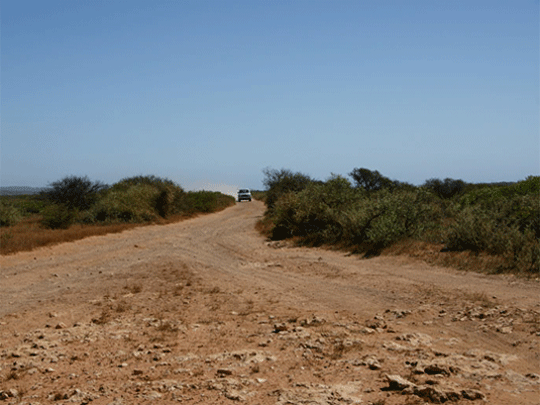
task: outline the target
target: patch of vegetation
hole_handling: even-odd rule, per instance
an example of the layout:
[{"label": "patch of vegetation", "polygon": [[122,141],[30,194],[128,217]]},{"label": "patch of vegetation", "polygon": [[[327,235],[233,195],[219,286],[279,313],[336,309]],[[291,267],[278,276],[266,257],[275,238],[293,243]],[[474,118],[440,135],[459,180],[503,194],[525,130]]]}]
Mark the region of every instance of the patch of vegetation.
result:
[{"label": "patch of vegetation", "polygon": [[[355,188],[345,177],[333,176],[324,182],[315,181],[304,175],[296,177],[289,171],[265,171],[268,192],[273,198],[267,206],[264,229],[274,239],[295,238],[303,244],[316,245],[335,245],[362,252],[368,256],[379,254],[382,250],[399,242],[414,240],[427,242],[444,243],[444,251],[468,251],[500,257],[500,264],[493,272],[511,272],[533,275],[539,273],[540,255],[540,177],[531,176],[525,180],[514,184],[472,185],[459,180],[448,179],[429,179],[421,188],[391,180],[377,172],[366,169],[354,169],[350,174],[355,183]],[[297,187],[293,187],[295,178],[301,179]]]},{"label": "patch of vegetation", "polygon": [[214,212],[235,204],[233,197],[210,191],[185,192],[182,187],[170,180],[150,175],[125,178],[110,187],[98,182],[92,182],[86,177],[69,176],[52,184],[39,195],[5,196],[0,197],[0,225],[6,230],[1,233],[1,242],[0,249],[3,254],[24,250],[30,250],[36,247],[78,239],[86,236],[121,231],[137,224],[172,221],[199,213]]},{"label": "patch of vegetation", "polygon": [[46,206],[50,204],[48,201],[40,197],[36,194],[32,195],[27,195],[5,196],[0,196],[0,205],[4,205],[16,208],[16,209],[23,218],[29,217],[33,215],[41,213]]},{"label": "patch of vegetation", "polygon": [[269,211],[273,210],[276,203],[280,198],[288,193],[295,192],[299,192],[308,186],[313,180],[308,176],[299,172],[295,173],[289,170],[285,169],[278,170],[267,168],[263,170],[265,177],[263,182],[266,187],[266,205]]},{"label": "patch of vegetation", "polygon": [[360,190],[353,188],[348,180],[340,176],[333,176],[324,183],[312,183],[299,193],[290,193],[281,198],[275,206],[273,217],[276,226],[274,236],[278,238],[285,236],[297,236],[307,243],[316,245],[327,244],[338,244],[362,250],[369,254],[377,254],[382,249],[403,238],[418,236],[437,226],[441,213],[437,206],[432,204],[433,196],[423,190],[409,191],[404,190],[392,192],[383,189],[369,197]]},{"label": "patch of vegetation", "polygon": [[235,204],[235,198],[231,196],[225,195],[219,192],[205,191],[194,191],[192,192],[188,192],[186,198],[188,207],[190,207],[190,212],[197,213],[197,212],[206,213],[215,212]]},{"label": "patch of vegetation", "polygon": [[76,212],[67,206],[63,204],[52,204],[45,208],[42,213],[43,218],[41,223],[46,227],[52,229],[66,229],[74,223],[76,216]]},{"label": "patch of vegetation", "polygon": [[156,220],[159,216],[155,206],[155,202],[159,195],[159,189],[146,184],[139,184],[124,188],[112,188],[106,192],[104,196],[89,210],[85,214],[83,218],[84,222],[89,223],[113,223],[118,222],[139,223]]},{"label": "patch of vegetation", "polygon": [[251,190],[251,192],[253,199],[254,199],[265,202],[266,200],[266,193],[265,191],[257,190]]},{"label": "patch of vegetation", "polygon": [[16,224],[21,221],[22,215],[19,209],[5,199],[0,199],[0,227],[12,226]]}]

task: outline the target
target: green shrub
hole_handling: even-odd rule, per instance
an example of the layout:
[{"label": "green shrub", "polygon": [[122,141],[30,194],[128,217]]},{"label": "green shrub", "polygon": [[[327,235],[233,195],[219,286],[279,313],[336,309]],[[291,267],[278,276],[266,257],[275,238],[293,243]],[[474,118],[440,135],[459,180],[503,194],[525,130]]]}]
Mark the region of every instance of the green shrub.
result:
[{"label": "green shrub", "polygon": [[500,198],[485,200],[478,204],[465,206],[456,216],[455,221],[449,228],[446,239],[446,249],[459,251],[468,250],[478,253],[482,251],[507,258],[509,268],[532,272],[538,272],[540,246],[539,242],[540,234],[540,198],[533,195],[518,195],[513,198]]},{"label": "green shrub", "polygon": [[259,200],[265,202],[266,202],[266,193],[265,191],[255,190],[251,190],[251,192],[253,199]]},{"label": "green shrub", "polygon": [[189,210],[189,205],[186,200],[186,194],[182,188],[171,180],[150,175],[148,176],[137,176],[124,179],[112,186],[112,191],[122,192],[126,192],[133,187],[145,186],[153,188],[156,192],[149,203],[151,204],[158,215],[164,218],[177,213],[185,212]]},{"label": "green shrub", "polygon": [[164,187],[168,186],[173,187],[177,187],[182,188],[171,180],[152,175],[140,175],[136,176],[125,178],[114,184],[111,188],[118,190],[126,190],[133,186],[143,185],[147,185],[157,187]]},{"label": "green shrub", "polygon": [[540,176],[530,176],[526,178],[526,179],[511,185],[505,188],[507,196],[511,197],[512,196],[519,195],[523,196],[528,195],[533,195],[540,196]]},{"label": "green shrub", "polygon": [[423,190],[405,191],[391,193],[382,191],[378,196],[374,207],[369,207],[372,213],[368,223],[364,227],[360,234],[366,240],[357,240],[357,243],[365,243],[376,252],[402,239],[413,237],[420,238],[428,231],[435,229],[440,225],[441,211],[431,195]]},{"label": "green shrub", "polygon": [[0,227],[12,226],[18,223],[22,218],[21,211],[12,205],[0,199]]},{"label": "green shrub", "polygon": [[74,222],[76,215],[75,211],[62,204],[52,204],[47,207],[42,211],[43,217],[41,223],[46,227],[52,229],[67,229]]},{"label": "green shrub", "polygon": [[22,217],[26,217],[31,215],[40,213],[47,205],[47,201],[39,195],[18,195],[16,196],[5,196],[0,198],[0,200],[9,205],[17,209]]},{"label": "green shrub", "polygon": [[291,236],[302,236],[308,241],[315,244],[336,242],[340,240],[343,232],[343,227],[339,220],[339,213],[353,204],[360,196],[359,192],[353,189],[349,181],[341,176],[333,176],[325,183],[318,183],[312,182],[298,193],[290,192],[282,196],[275,206],[274,220],[276,224],[275,237],[280,238]]},{"label": "green shrub", "polygon": [[215,212],[235,203],[235,198],[231,196],[225,195],[219,192],[207,191],[195,191],[191,192],[188,192],[186,197],[187,205],[191,213],[199,212],[208,213]]},{"label": "green shrub", "polygon": [[292,171],[285,169],[277,170],[268,168],[263,170],[265,177],[263,183],[266,187],[266,198],[265,202],[268,210],[271,212],[279,198],[284,195],[291,192],[299,192],[308,186],[313,180],[308,176],[301,173],[293,173]]},{"label": "green shrub", "polygon": [[138,223],[155,220],[160,216],[156,210],[155,203],[160,195],[160,191],[151,185],[147,184],[139,184],[126,187],[116,188],[114,187],[105,194],[85,215],[84,222],[105,222],[109,223],[114,222],[129,222]]},{"label": "green shrub", "polygon": [[463,207],[467,206],[471,206],[475,204],[479,204],[486,206],[502,199],[511,199],[520,196],[540,197],[540,176],[529,176],[525,180],[512,184],[507,185],[489,184],[468,185],[469,190],[460,198],[460,203]]},{"label": "green shrub", "polygon": [[374,193],[369,197],[361,191],[353,188],[347,180],[339,176],[334,176],[325,183],[312,183],[299,193],[290,193],[283,195],[277,203],[272,217],[275,224],[274,237],[281,238],[292,236],[299,236],[306,242],[313,244],[333,244],[338,243],[351,246],[357,246],[366,251],[375,252],[403,238],[422,235],[426,231],[434,228],[439,224],[441,213],[431,194],[423,190],[404,190],[391,192],[385,189]]}]

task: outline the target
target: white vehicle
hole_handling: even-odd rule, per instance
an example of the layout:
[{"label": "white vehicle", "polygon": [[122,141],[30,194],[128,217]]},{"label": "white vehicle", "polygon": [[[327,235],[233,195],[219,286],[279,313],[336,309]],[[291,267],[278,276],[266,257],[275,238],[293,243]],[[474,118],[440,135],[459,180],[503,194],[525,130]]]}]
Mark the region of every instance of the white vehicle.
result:
[{"label": "white vehicle", "polygon": [[252,196],[249,189],[240,189],[238,192],[238,198],[237,196],[238,202],[240,202],[243,200],[252,201]]}]

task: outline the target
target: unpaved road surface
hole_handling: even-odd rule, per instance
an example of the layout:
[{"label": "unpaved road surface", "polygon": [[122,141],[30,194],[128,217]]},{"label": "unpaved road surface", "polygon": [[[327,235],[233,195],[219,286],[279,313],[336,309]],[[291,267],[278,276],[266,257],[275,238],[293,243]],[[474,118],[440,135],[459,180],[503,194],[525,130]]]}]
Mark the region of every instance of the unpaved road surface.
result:
[{"label": "unpaved road surface", "polygon": [[253,227],[264,211],[262,202],[242,203],[221,212],[170,225],[142,227],[119,234],[106,235],[0,258],[0,403],[13,404],[303,404],[414,404],[439,403],[540,404],[540,287],[538,281],[481,275],[434,267],[402,256],[367,259],[327,250],[298,248],[263,239]]}]

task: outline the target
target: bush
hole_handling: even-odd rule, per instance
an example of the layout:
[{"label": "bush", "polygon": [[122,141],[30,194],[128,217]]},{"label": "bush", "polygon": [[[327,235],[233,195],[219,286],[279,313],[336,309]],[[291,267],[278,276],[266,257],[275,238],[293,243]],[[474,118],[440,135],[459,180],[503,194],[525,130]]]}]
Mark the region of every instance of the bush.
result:
[{"label": "bush", "polygon": [[539,272],[540,248],[540,206],[538,197],[532,195],[518,196],[511,198],[500,198],[485,200],[478,204],[465,206],[456,216],[455,221],[449,228],[446,240],[446,249],[455,251],[470,250],[474,252],[484,251],[494,255],[499,255],[505,257],[509,268],[520,271]]},{"label": "bush", "polygon": [[76,215],[74,211],[70,209],[65,205],[61,204],[52,204],[45,208],[42,213],[43,217],[41,223],[46,227],[52,229],[67,229],[74,222]]},{"label": "bush", "polygon": [[442,214],[437,204],[435,204],[431,195],[422,190],[415,191],[403,191],[394,193],[384,192],[379,193],[373,207],[369,207],[372,215],[360,234],[366,240],[357,240],[357,243],[366,243],[369,248],[377,252],[381,249],[391,245],[399,240],[412,237],[421,238],[429,231],[431,231],[439,226]]},{"label": "bush", "polygon": [[90,208],[97,200],[99,192],[107,187],[107,186],[99,182],[92,182],[86,177],[68,176],[61,180],[52,183],[49,189],[41,193],[42,196],[53,203],[58,205],[60,204],[70,210],[85,210]]},{"label": "bush", "polygon": [[342,227],[338,219],[339,212],[346,209],[358,199],[359,195],[352,187],[348,180],[340,176],[333,176],[325,183],[318,183],[312,182],[299,193],[290,192],[282,196],[275,206],[274,220],[277,228],[273,234],[278,238],[290,236],[300,236],[315,244],[336,242],[341,239]]},{"label": "bush", "polygon": [[434,193],[442,199],[450,199],[454,197],[462,194],[465,190],[467,185],[464,181],[447,178],[443,181],[439,179],[433,178],[426,181],[423,186]]},{"label": "bush", "polygon": [[384,190],[374,193],[369,198],[362,192],[353,188],[347,180],[339,176],[334,176],[325,183],[320,184],[312,183],[299,193],[287,193],[277,203],[272,217],[275,224],[274,236],[278,238],[297,236],[306,242],[312,244],[340,244],[348,246],[358,246],[361,250],[376,253],[385,247],[403,238],[420,235],[438,225],[441,213],[430,194],[421,190],[409,191],[405,190],[392,192]]},{"label": "bush", "polygon": [[160,191],[154,187],[148,184],[138,184],[126,188],[122,187],[116,188],[114,187],[87,212],[84,218],[84,222],[105,222],[109,223],[116,222],[129,222],[138,223],[156,220],[159,215],[154,204],[160,195]]},{"label": "bush", "polygon": [[372,171],[368,169],[364,168],[355,168],[349,175],[352,177],[356,184],[356,187],[364,190],[368,192],[377,191],[383,189],[391,189],[396,186],[395,182],[394,182],[377,171]]},{"label": "bush", "polygon": [[21,221],[22,217],[21,212],[17,208],[10,204],[0,199],[0,227],[12,226],[16,224]]},{"label": "bush", "polygon": [[540,194],[540,176],[529,176],[528,178],[522,181],[512,184],[503,185],[497,184],[492,185],[488,184],[468,185],[469,190],[460,198],[460,203],[462,207],[469,206],[476,204],[480,204],[484,206],[491,204],[496,201],[512,198],[519,196],[525,196],[538,197]]},{"label": "bush", "polygon": [[301,173],[293,173],[292,171],[285,169],[277,170],[268,168],[263,170],[265,177],[263,183],[266,187],[266,202],[267,209],[271,212],[279,198],[284,195],[291,192],[299,192],[308,186],[313,181],[310,177]]},{"label": "bush", "polygon": [[22,217],[26,217],[35,214],[39,214],[46,207],[47,203],[44,198],[38,195],[18,195],[16,196],[3,197],[2,200],[9,205],[17,209]]},{"label": "bush", "polygon": [[232,205],[236,202],[234,197],[225,195],[219,192],[207,191],[195,191],[187,193],[187,204],[190,208],[190,212],[194,213],[197,212],[209,213],[218,211]]},{"label": "bush", "polygon": [[171,215],[183,212],[189,210],[189,205],[186,200],[186,196],[182,187],[178,185],[171,180],[151,175],[147,176],[137,176],[126,178],[115,184],[112,188],[113,191],[128,191],[131,187],[148,186],[157,191],[150,203],[158,215],[165,218]]},{"label": "bush", "polygon": [[526,195],[536,195],[536,196],[540,195],[540,176],[530,176],[524,180],[511,185],[505,188],[506,193],[509,197],[517,195],[525,196]]}]

